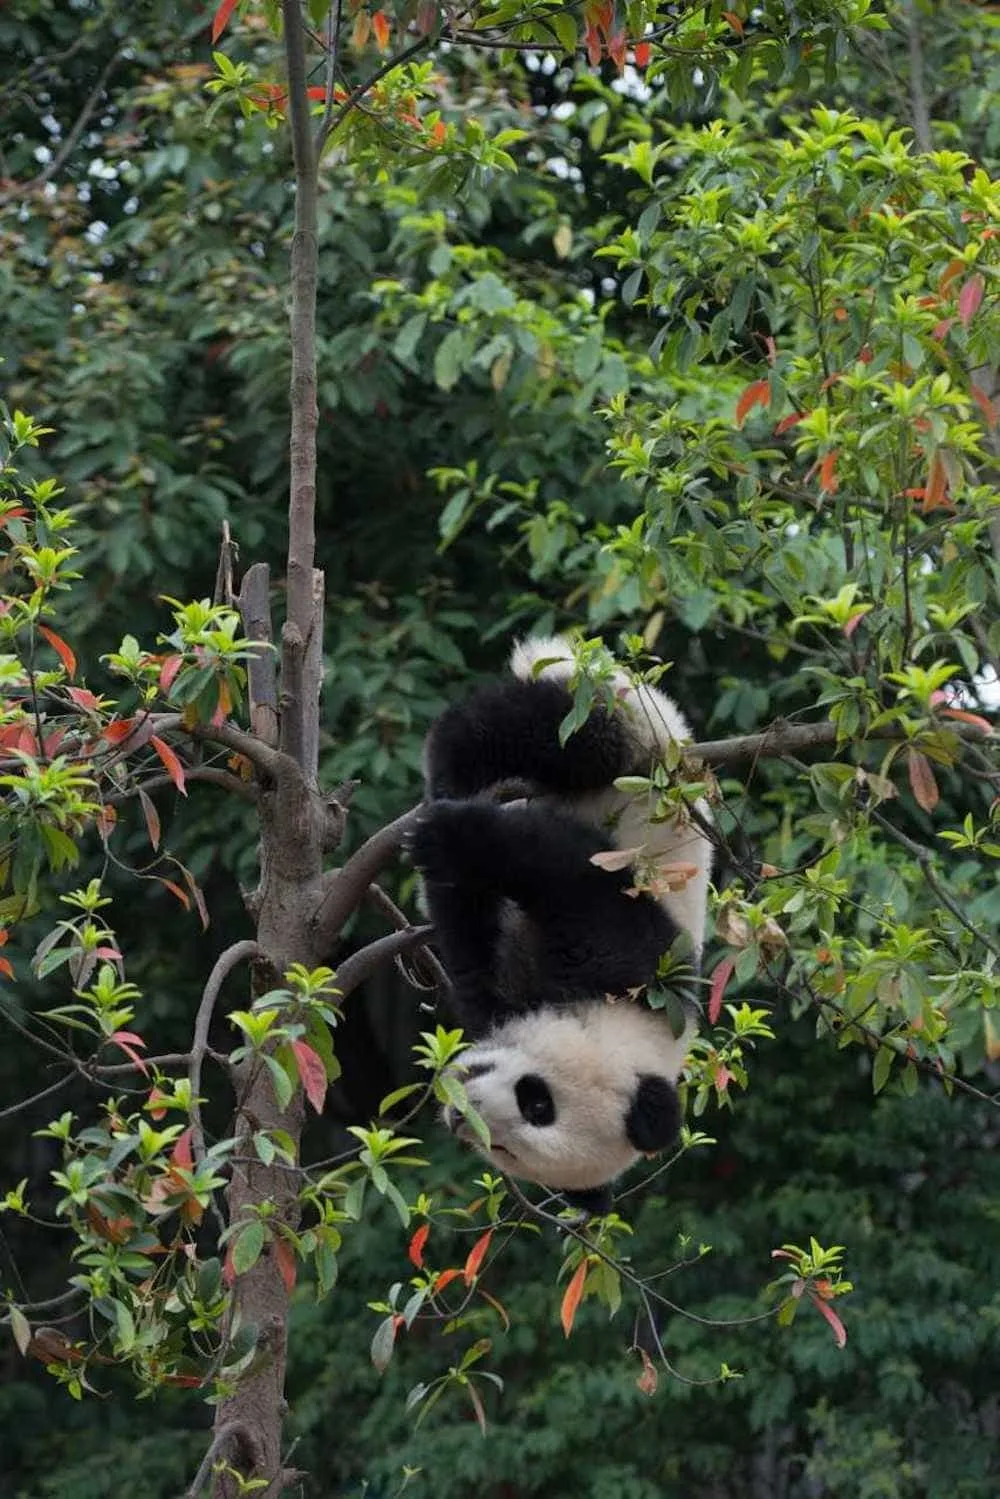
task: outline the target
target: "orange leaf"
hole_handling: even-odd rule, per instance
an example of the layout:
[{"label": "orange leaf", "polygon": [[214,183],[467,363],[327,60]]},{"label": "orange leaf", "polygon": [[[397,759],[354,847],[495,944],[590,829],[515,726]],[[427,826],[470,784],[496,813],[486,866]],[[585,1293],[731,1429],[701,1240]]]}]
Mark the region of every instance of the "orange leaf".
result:
[{"label": "orange leaf", "polygon": [[143,1107],[149,1111],[151,1117],[157,1121],[162,1120],[166,1115],[168,1111],[162,1102],[166,1096],[159,1088],[153,1087],[150,1091],[146,1101]]},{"label": "orange leaf", "polygon": [[102,731],[101,737],[110,743],[115,744],[120,743],[132,733],[135,727],[135,721],[131,719],[119,719],[106,724]]},{"label": "orange leaf", "polygon": [[724,990],[735,968],[735,959],[724,959],[715,968],[712,975],[708,1008],[708,1018],[710,1024],[716,1024],[720,1018]]},{"label": "orange leaf", "polygon": [[939,295],[944,296],[953,280],[966,269],[965,262],[960,259],[952,259],[940,277],[938,283]]},{"label": "orange leaf", "polygon": [[237,4],[237,0],[221,0],[213,19],[211,37],[214,46],[224,31]]},{"label": "orange leaf", "polygon": [[737,33],[741,38],[744,34],[744,24],[741,18],[733,12],[725,9],[721,14],[733,31]]},{"label": "orange leaf", "polygon": [[384,11],[378,10],[372,18],[372,29],[374,33],[378,50],[385,52],[390,36],[390,22]]},{"label": "orange leaf", "polygon": [[155,807],[149,796],[139,787],[138,794],[144,816],[151,845],[154,851],[158,850],[161,832],[161,826],[159,816]]},{"label": "orange leaf", "polygon": [[947,505],[947,472],[941,450],[936,448],[931,458],[924,499],[920,510],[925,513]]},{"label": "orange leaf", "polygon": [[431,135],[435,144],[443,144],[447,136],[447,128],[443,120],[438,119],[432,127]]},{"label": "orange leaf", "polygon": [[9,960],[4,957],[0,957],[0,973],[12,979],[14,978],[14,970]]},{"label": "orange leaf", "polygon": [[578,1307],[583,1295],[589,1264],[586,1258],[581,1261],[567,1287],[561,1303],[560,1317],[565,1336],[570,1336]]},{"label": "orange leaf", "polygon": [[812,1303],[832,1328],[838,1348],[845,1347],[847,1339],[846,1328],[837,1314],[829,1304],[810,1292],[809,1298]]},{"label": "orange leaf", "polygon": [[426,1222],[415,1231],[410,1241],[407,1252],[411,1263],[418,1269],[423,1268],[423,1252],[430,1230],[430,1222]]},{"label": "orange leaf", "polygon": [[166,887],[183,905],[185,909],[190,910],[190,901],[188,896],[184,890],[174,882],[163,877],[156,876],[160,883]]},{"label": "orange leaf", "polygon": [[511,1322],[505,1308],[499,1300],[481,1287],[477,1287],[478,1292],[488,1304],[494,1308],[500,1317],[506,1331],[510,1330]]},{"label": "orange leaf", "polygon": [[983,299],[985,285],[983,276],[977,273],[964,283],[959,295],[958,302],[959,316],[963,326],[968,328]]},{"label": "orange leaf", "polygon": [[56,652],[69,676],[74,676],[76,669],[76,658],[74,653],[67,643],[57,634],[49,628],[43,625],[38,625],[39,632]]},{"label": "orange leaf", "polygon": [[745,389],[740,397],[736,407],[736,419],[737,425],[742,425],[746,417],[755,405],[766,407],[770,401],[770,387],[768,379],[761,379],[753,382]]},{"label": "orange leaf", "polygon": [[644,69],[648,66],[651,58],[651,45],[647,42],[638,42],[634,48],[634,61],[637,68]]},{"label": "orange leaf", "polygon": [[325,87],[321,85],[307,87],[306,93],[308,98],[325,103],[327,95]]},{"label": "orange leaf", "polygon": [[488,1251],[493,1232],[492,1228],[484,1233],[477,1241],[470,1252],[465,1263],[463,1274],[466,1285],[471,1285],[478,1274],[481,1265]]},{"label": "orange leaf", "polygon": [[833,494],[837,492],[839,484],[836,474],[836,466],[838,454],[838,450],[832,450],[824,456],[819,468],[820,486],[825,492]]},{"label": "orange leaf", "polygon": [[358,11],[353,24],[351,42],[354,49],[359,51],[364,49],[371,33],[371,17],[366,8]]},{"label": "orange leaf", "polygon": [[793,412],[787,415],[778,422],[774,429],[775,436],[781,435],[803,420],[808,413]]},{"label": "orange leaf", "polygon": [[295,1286],[297,1270],[295,1253],[293,1247],[286,1239],[278,1238],[274,1241],[273,1253],[276,1263],[287,1293],[291,1294]]},{"label": "orange leaf", "polygon": [[975,383],[970,383],[970,392],[980,409],[988,428],[993,430],[1000,418],[997,409],[985,391]]},{"label": "orange leaf", "polygon": [[939,790],[929,761],[923,753],[911,748],[908,752],[908,772],[910,785],[915,799],[920,807],[928,813],[932,812],[939,799]]},{"label": "orange leaf", "polygon": [[299,1040],[292,1040],[291,1045],[298,1067],[300,1079],[307,1097],[317,1114],[321,1113],[324,1105],[327,1086],[326,1070],[322,1059],[306,1042]]},{"label": "orange leaf", "polygon": [[958,708],[946,708],[941,711],[943,716],[966,722],[979,728],[986,734],[992,733],[992,726],[989,721],[980,715]]},{"label": "orange leaf", "polygon": [[434,1284],[434,1293],[436,1294],[442,1290],[453,1281],[461,1276],[462,1272],[460,1269],[452,1267],[444,1270],[439,1273],[435,1279]]},{"label": "orange leaf", "polygon": [[938,341],[943,340],[947,335],[955,320],[954,318],[945,318],[937,323],[934,327],[931,334],[932,338]]},{"label": "orange leaf", "polygon": [[151,735],[149,741],[156,752],[171,779],[180,793],[186,795],[185,777],[183,767],[175,752],[165,741],[155,735]]},{"label": "orange leaf", "polygon": [[87,710],[96,709],[99,701],[96,695],[88,689],[69,687],[66,690],[70,698],[77,706]]}]

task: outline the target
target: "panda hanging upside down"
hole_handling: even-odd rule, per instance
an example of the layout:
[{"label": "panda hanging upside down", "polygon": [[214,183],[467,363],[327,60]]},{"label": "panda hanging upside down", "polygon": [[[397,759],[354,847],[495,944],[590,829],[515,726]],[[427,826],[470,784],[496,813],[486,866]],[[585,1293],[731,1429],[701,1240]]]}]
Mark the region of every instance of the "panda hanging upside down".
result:
[{"label": "panda hanging upside down", "polygon": [[[430,728],[425,753],[427,806],[410,841],[459,1021],[474,1042],[457,1064],[469,1098],[490,1129],[489,1159],[501,1170],[559,1191],[572,1205],[603,1212],[610,1204],[609,1183],[642,1155],[672,1143],[681,1124],[676,1084],[695,1025],[690,1017],[679,1038],[664,1011],[654,1011],[629,994],[655,982],[658,961],[681,931],[689,933],[696,963],[702,946],[712,847],[690,823],[650,821],[649,793],[631,794],[613,787],[617,777],[647,773],[671,740],[690,737],[677,706],[654,687],[632,685],[623,671],[614,681],[617,709],[596,708],[562,746],[557,732],[574,701],[568,683],[576,670],[570,641],[558,638],[526,640],[513,649],[510,678],[482,687],[465,702],[448,708]],[[634,891],[635,870],[602,868],[592,857],[613,848],[636,850],[642,864],[682,863],[695,869],[683,886],[659,897]],[[503,806],[482,794],[511,778],[532,785],[528,801]],[[445,1122],[465,1139],[470,1134],[460,1115],[448,1109]]]}]

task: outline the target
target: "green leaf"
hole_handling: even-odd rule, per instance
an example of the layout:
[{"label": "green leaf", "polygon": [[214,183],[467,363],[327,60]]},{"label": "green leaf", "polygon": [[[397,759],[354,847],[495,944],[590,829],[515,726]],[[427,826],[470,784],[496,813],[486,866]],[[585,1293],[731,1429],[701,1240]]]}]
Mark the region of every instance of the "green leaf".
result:
[{"label": "green leaf", "polygon": [[266,1234],[265,1226],[260,1219],[254,1219],[241,1229],[233,1242],[231,1261],[236,1274],[241,1275],[247,1272],[257,1261],[262,1251]]}]

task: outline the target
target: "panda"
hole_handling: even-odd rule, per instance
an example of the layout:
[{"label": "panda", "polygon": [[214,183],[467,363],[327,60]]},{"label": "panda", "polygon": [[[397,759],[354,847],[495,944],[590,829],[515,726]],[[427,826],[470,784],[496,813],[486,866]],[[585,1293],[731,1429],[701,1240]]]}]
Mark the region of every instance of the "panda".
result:
[{"label": "panda", "polygon": [[[456,1065],[470,1102],[489,1128],[488,1159],[502,1172],[543,1185],[590,1213],[608,1210],[613,1180],[642,1156],[672,1144],[681,1123],[676,1085],[694,1029],[689,1005],[679,1037],[666,1014],[644,1005],[638,992],[655,980],[659,959],[682,930],[688,934],[697,963],[703,940],[712,846],[699,828],[686,821],[652,822],[649,793],[631,794],[612,785],[618,777],[647,773],[671,741],[691,738],[681,711],[663,693],[617,672],[611,685],[616,707],[595,706],[580,727],[561,745],[558,728],[573,704],[574,652],[568,638],[523,640],[512,652],[510,676],[445,709],[429,730],[424,759],[426,804],[411,838],[411,856],[423,879],[423,898],[451,987],[455,1015],[474,1042]],[[693,870],[683,887],[658,896],[635,892],[635,869],[593,858],[613,848],[632,850],[643,869],[666,863],[686,864]],[[527,800],[502,804],[483,793],[511,779],[532,788]],[[460,1112],[448,1108],[444,1120],[459,1137],[478,1145]]]}]

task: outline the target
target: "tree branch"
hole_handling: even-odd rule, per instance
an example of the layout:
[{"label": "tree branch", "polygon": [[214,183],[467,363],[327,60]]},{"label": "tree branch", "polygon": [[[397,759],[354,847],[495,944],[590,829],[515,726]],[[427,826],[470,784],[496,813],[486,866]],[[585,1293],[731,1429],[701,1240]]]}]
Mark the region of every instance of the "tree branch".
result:
[{"label": "tree branch", "polygon": [[0,1121],[28,1108],[61,1089],[78,1075],[75,1071],[70,1071],[51,1085],[17,1103],[0,1110]]},{"label": "tree branch", "polygon": [[202,1062],[207,1049],[209,1029],[221,986],[230,973],[241,963],[262,956],[258,943],[250,939],[243,939],[233,944],[222,952],[216,961],[207,980],[196,1016],[189,1064],[191,1138],[192,1156],[197,1165],[204,1159],[205,1147],[199,1100]]},{"label": "tree branch", "polygon": [[194,1479],[186,1493],[185,1499],[198,1499],[211,1472],[212,1466],[230,1444],[245,1450],[250,1471],[255,1472],[259,1462],[259,1450],[256,1437],[245,1423],[233,1420],[225,1423],[216,1431]]},{"label": "tree branch", "polygon": [[336,970],[336,988],[344,999],[362,983],[382,964],[398,955],[426,942],[433,931],[432,925],[423,925],[393,932],[371,942],[351,955]]},{"label": "tree branch", "polygon": [[[252,803],[258,802],[258,791],[255,785],[220,767],[204,766],[184,766],[184,772],[186,781],[209,782],[220,786],[228,792]],[[145,792],[176,785],[172,777],[165,773],[155,775],[127,790],[104,798],[105,804],[118,806],[137,796],[140,789]]]},{"label": "tree branch", "polygon": [[276,678],[276,658],[272,643],[273,637],[269,596],[270,570],[266,563],[255,563],[249,567],[243,577],[237,601],[246,637],[262,646],[247,662],[250,729],[260,741],[272,748],[278,745],[278,698]]},{"label": "tree branch", "polygon": [[324,120],[325,129],[321,129],[318,136],[318,151],[321,152],[328,139],[350,113],[359,100],[385,76],[430,45],[431,34],[419,38],[395,56],[389,59],[365,80],[354,88],[340,108],[331,118],[328,123]]},{"label": "tree branch", "polygon": [[418,804],[370,837],[338,870],[329,871],[324,877],[324,890],[319,904],[311,919],[317,951],[329,953],[345,922],[364,898],[369,887],[381,871],[398,852],[406,834],[413,825],[422,809],[423,804]]},{"label": "tree branch", "polygon": [[59,149],[43,170],[27,183],[11,189],[7,193],[0,195],[0,207],[19,198],[27,196],[50,181],[62,167],[74,149],[99,101],[109,77],[119,60],[125,43],[120,41],[102,69],[94,86]]},{"label": "tree branch", "polygon": [[[791,724],[783,720],[779,720],[758,733],[728,739],[702,742],[684,746],[684,756],[689,759],[701,760],[713,766],[728,766],[747,760],[782,757],[813,749],[835,745],[838,739],[836,725],[826,721],[806,724]],[[953,722],[946,726],[960,738],[978,742],[990,737],[974,726]],[[898,740],[904,737],[897,725],[889,724],[870,732],[866,737],[872,740]]]}]

